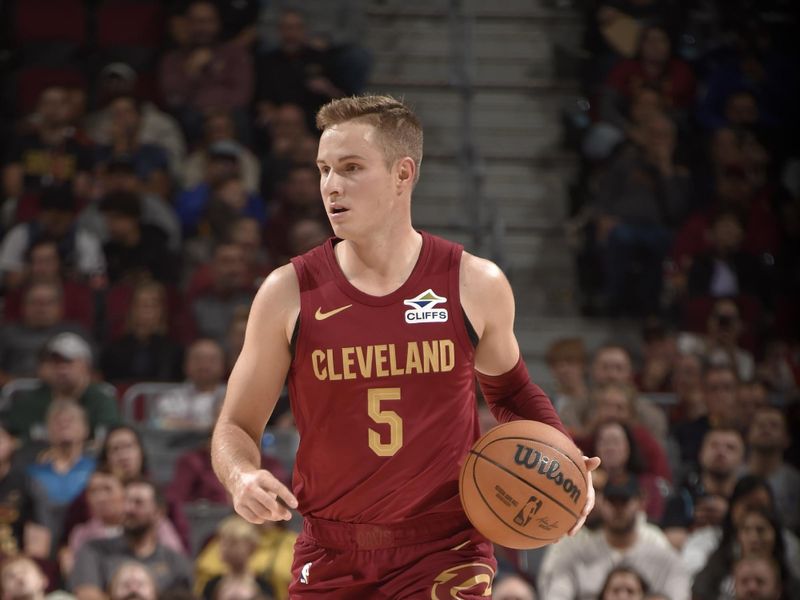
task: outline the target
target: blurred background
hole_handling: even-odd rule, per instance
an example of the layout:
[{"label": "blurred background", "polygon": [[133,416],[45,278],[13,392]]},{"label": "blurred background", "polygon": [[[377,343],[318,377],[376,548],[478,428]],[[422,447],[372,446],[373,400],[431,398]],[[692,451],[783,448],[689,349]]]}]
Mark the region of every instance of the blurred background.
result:
[{"label": "blurred background", "polygon": [[[207,445],[228,374],[241,348],[250,302],[267,273],[331,235],[317,187],[315,110],[332,98],[367,92],[400,96],[419,114],[425,129],[425,159],[413,202],[414,224],[499,263],[511,281],[517,301],[516,332],[533,379],[546,390],[580,446],[603,457],[598,507],[581,543],[522,553],[499,548],[498,598],[611,598],[619,581],[655,598],[795,598],[800,561],[800,410],[800,200],[798,22],[790,0],[303,0],[0,0],[0,303],[0,545],[2,598],[35,598],[58,589],[82,600],[165,597],[286,598],[292,545],[301,522],[255,528],[236,518],[210,468]],[[264,465],[289,482],[298,440],[285,394],[263,435]],[[611,531],[627,512],[634,516],[627,531]],[[481,403],[483,427],[494,422]]]}]

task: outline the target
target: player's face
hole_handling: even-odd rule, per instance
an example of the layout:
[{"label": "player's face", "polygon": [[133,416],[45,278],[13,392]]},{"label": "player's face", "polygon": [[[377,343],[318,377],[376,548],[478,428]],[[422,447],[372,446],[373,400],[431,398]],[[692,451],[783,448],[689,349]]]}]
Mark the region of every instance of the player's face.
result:
[{"label": "player's face", "polygon": [[336,235],[344,239],[356,239],[382,229],[392,218],[393,209],[397,208],[399,197],[394,193],[393,170],[387,164],[374,127],[365,123],[347,122],[328,128],[321,136],[317,158],[320,175],[320,189],[326,212]]}]

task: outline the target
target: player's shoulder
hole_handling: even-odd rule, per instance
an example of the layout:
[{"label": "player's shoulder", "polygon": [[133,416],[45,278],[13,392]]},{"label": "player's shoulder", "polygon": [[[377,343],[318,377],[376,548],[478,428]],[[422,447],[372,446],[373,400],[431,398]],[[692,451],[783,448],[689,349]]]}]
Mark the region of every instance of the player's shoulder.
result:
[{"label": "player's shoulder", "polygon": [[507,280],[503,272],[500,267],[490,260],[476,256],[468,252],[464,251],[461,258],[460,271],[460,275],[461,287],[475,288],[476,286],[479,290],[485,286],[495,286],[499,284],[503,284],[507,285]]},{"label": "player's shoulder", "polygon": [[296,304],[299,305],[300,293],[298,277],[295,268],[290,264],[286,264],[275,269],[269,274],[261,285],[258,291],[254,302],[258,304],[268,304],[272,310],[281,307],[289,307]]}]

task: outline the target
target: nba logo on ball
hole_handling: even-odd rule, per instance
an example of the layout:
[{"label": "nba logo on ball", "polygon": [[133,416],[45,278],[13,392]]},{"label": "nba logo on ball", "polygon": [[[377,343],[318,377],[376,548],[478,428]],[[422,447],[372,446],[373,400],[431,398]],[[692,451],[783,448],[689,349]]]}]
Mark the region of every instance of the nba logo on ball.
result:
[{"label": "nba logo on ball", "polygon": [[578,520],[586,502],[586,471],[581,452],[567,436],[550,426],[534,421],[515,421],[495,427],[475,443],[466,458],[460,473],[460,487],[461,501],[468,518],[478,531],[494,542],[510,548],[527,549],[539,547],[555,541],[571,529]]}]

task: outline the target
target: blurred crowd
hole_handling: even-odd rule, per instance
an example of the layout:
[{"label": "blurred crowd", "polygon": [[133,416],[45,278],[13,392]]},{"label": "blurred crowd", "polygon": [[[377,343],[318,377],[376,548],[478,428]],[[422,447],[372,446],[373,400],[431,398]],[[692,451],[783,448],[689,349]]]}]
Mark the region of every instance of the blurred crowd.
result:
[{"label": "blurred crowd", "polygon": [[[57,592],[81,599],[150,600],[169,597],[232,600],[286,598],[297,523],[256,527],[233,515],[229,497],[212,472],[207,444],[229,373],[242,346],[250,303],[261,282],[273,269],[326,239],[331,232],[318,195],[316,110],[330,99],[363,91],[370,71],[370,54],[362,45],[365,17],[356,2],[221,0],[17,0],[0,3],[0,67],[4,84],[0,93],[0,300],[0,594],[4,600],[36,600]],[[288,484],[297,442],[287,398],[282,398],[263,438],[263,465]]]},{"label": "blurred crowd", "polygon": [[800,567],[800,409],[800,284],[800,169],[797,20],[789,2],[630,0],[602,0],[578,3],[586,12],[581,65],[582,98],[565,112],[566,140],[581,157],[580,174],[572,187],[572,217],[568,225],[577,255],[584,314],[639,323],[638,342],[627,348],[620,338],[590,349],[583,338],[554,339],[546,358],[556,385],[550,392],[560,416],[585,454],[603,459],[594,481],[598,502],[585,530],[540,552],[500,551],[501,569],[511,573],[514,584],[535,584],[540,597],[549,600],[627,599],[770,600],[798,598]]}]

